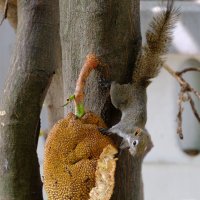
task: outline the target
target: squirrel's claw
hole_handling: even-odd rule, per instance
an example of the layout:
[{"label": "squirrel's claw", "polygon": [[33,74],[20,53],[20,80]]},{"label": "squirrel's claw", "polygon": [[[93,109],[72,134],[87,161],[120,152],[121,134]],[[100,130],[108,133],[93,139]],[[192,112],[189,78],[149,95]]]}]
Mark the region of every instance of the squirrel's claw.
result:
[{"label": "squirrel's claw", "polygon": [[111,135],[112,133],[107,131],[110,129],[106,128],[98,128],[98,129],[102,134],[107,135]]}]

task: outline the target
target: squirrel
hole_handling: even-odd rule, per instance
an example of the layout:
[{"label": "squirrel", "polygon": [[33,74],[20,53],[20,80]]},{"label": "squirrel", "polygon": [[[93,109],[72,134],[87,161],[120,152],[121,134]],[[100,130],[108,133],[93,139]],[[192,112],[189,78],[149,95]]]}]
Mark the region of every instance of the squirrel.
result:
[{"label": "squirrel", "polygon": [[122,149],[128,148],[132,156],[143,154],[149,151],[152,146],[152,142],[149,146],[146,145],[148,140],[150,139],[150,135],[146,129],[145,130],[145,126],[147,119],[147,95],[146,90],[148,86],[151,82],[151,79],[157,76],[164,61],[163,56],[168,52],[168,47],[172,40],[172,30],[174,27],[179,15],[179,10],[174,8],[174,4],[173,0],[168,0],[167,3],[166,9],[161,11],[158,15],[154,17],[146,33],[146,44],[142,48],[139,53],[136,62],[136,66],[133,71],[132,78],[132,82],[127,84],[121,84],[114,82],[111,83],[110,93],[111,101],[115,108],[119,109],[122,113],[121,120],[117,124],[106,130],[101,129],[100,131],[104,133],[116,134],[122,138],[123,138],[122,143],[120,147]]}]

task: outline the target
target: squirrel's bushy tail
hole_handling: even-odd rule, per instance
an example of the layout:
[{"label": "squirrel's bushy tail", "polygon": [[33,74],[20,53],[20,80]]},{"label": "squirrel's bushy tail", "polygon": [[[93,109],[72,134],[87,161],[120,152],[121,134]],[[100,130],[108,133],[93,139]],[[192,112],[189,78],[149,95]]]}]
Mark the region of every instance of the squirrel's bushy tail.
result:
[{"label": "squirrel's bushy tail", "polygon": [[133,72],[133,82],[148,82],[149,80],[150,79],[155,77],[158,73],[162,64],[163,60],[163,56],[167,53],[168,47],[171,42],[172,38],[172,30],[178,18],[179,14],[179,10],[174,8],[173,5],[173,0],[168,0],[166,10],[161,11],[160,13],[155,16],[150,24],[149,28],[146,33],[146,44],[142,49],[139,55],[138,54],[138,59],[136,65],[136,67]]}]

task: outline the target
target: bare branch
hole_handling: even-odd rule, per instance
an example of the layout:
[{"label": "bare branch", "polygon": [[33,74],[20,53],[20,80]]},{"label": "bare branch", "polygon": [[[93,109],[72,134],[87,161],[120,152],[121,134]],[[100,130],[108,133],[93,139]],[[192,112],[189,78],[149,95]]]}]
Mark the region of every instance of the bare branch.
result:
[{"label": "bare branch", "polygon": [[199,99],[200,101],[200,93],[193,88],[191,88],[191,90]]},{"label": "bare branch", "polygon": [[191,106],[193,112],[196,118],[199,122],[200,124],[200,115],[199,115],[197,110],[195,106],[195,104],[190,94],[188,92],[187,96],[188,95],[189,102]]},{"label": "bare branch", "polygon": [[177,134],[179,135],[180,139],[183,139],[183,135],[182,124],[182,120],[183,106],[182,107],[183,99],[183,94],[181,91],[179,94],[179,99],[178,103],[179,109],[177,116],[177,126],[178,124],[177,129]]},{"label": "bare branch", "polygon": [[[165,64],[163,64],[164,69],[174,77],[178,82],[180,86],[179,99],[178,103],[179,107],[179,110],[177,116],[177,121],[178,125],[177,129],[177,133],[181,139],[183,139],[182,120],[183,106],[182,104],[187,101],[189,101],[192,110],[197,120],[200,122],[200,115],[197,110],[195,106],[195,104],[190,93],[193,93],[200,101],[200,92],[199,92],[192,87],[182,76],[182,74],[188,72],[192,71],[196,71],[200,72],[200,68],[187,68],[181,71],[177,72],[174,71],[169,65]],[[186,97],[185,95],[186,93]]]},{"label": "bare branch", "polygon": [[176,73],[176,74],[181,75],[184,73],[193,71],[197,71],[200,72],[200,68],[190,67],[192,68],[187,68],[181,71],[177,72]]},{"label": "bare branch", "polygon": [[177,79],[177,77],[176,73],[170,66],[165,63],[163,63],[163,68],[170,73],[173,77]]}]

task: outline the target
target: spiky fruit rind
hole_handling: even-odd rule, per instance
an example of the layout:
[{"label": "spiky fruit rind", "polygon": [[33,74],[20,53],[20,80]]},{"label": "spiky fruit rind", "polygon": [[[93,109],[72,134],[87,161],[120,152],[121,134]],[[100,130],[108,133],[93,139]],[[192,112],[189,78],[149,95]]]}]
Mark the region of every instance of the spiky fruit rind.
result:
[{"label": "spiky fruit rind", "polygon": [[106,126],[102,119],[90,112],[88,112],[80,119],[70,112],[65,119],[63,119],[56,123],[50,132],[45,147],[44,172],[44,186],[48,196],[48,200],[77,200],[79,199],[84,200],[89,199],[89,194],[91,190],[95,185],[96,178],[95,177],[95,172],[97,168],[97,162],[104,148],[109,145],[114,146],[110,138],[101,134],[98,130],[98,127],[102,127],[106,128]]}]

